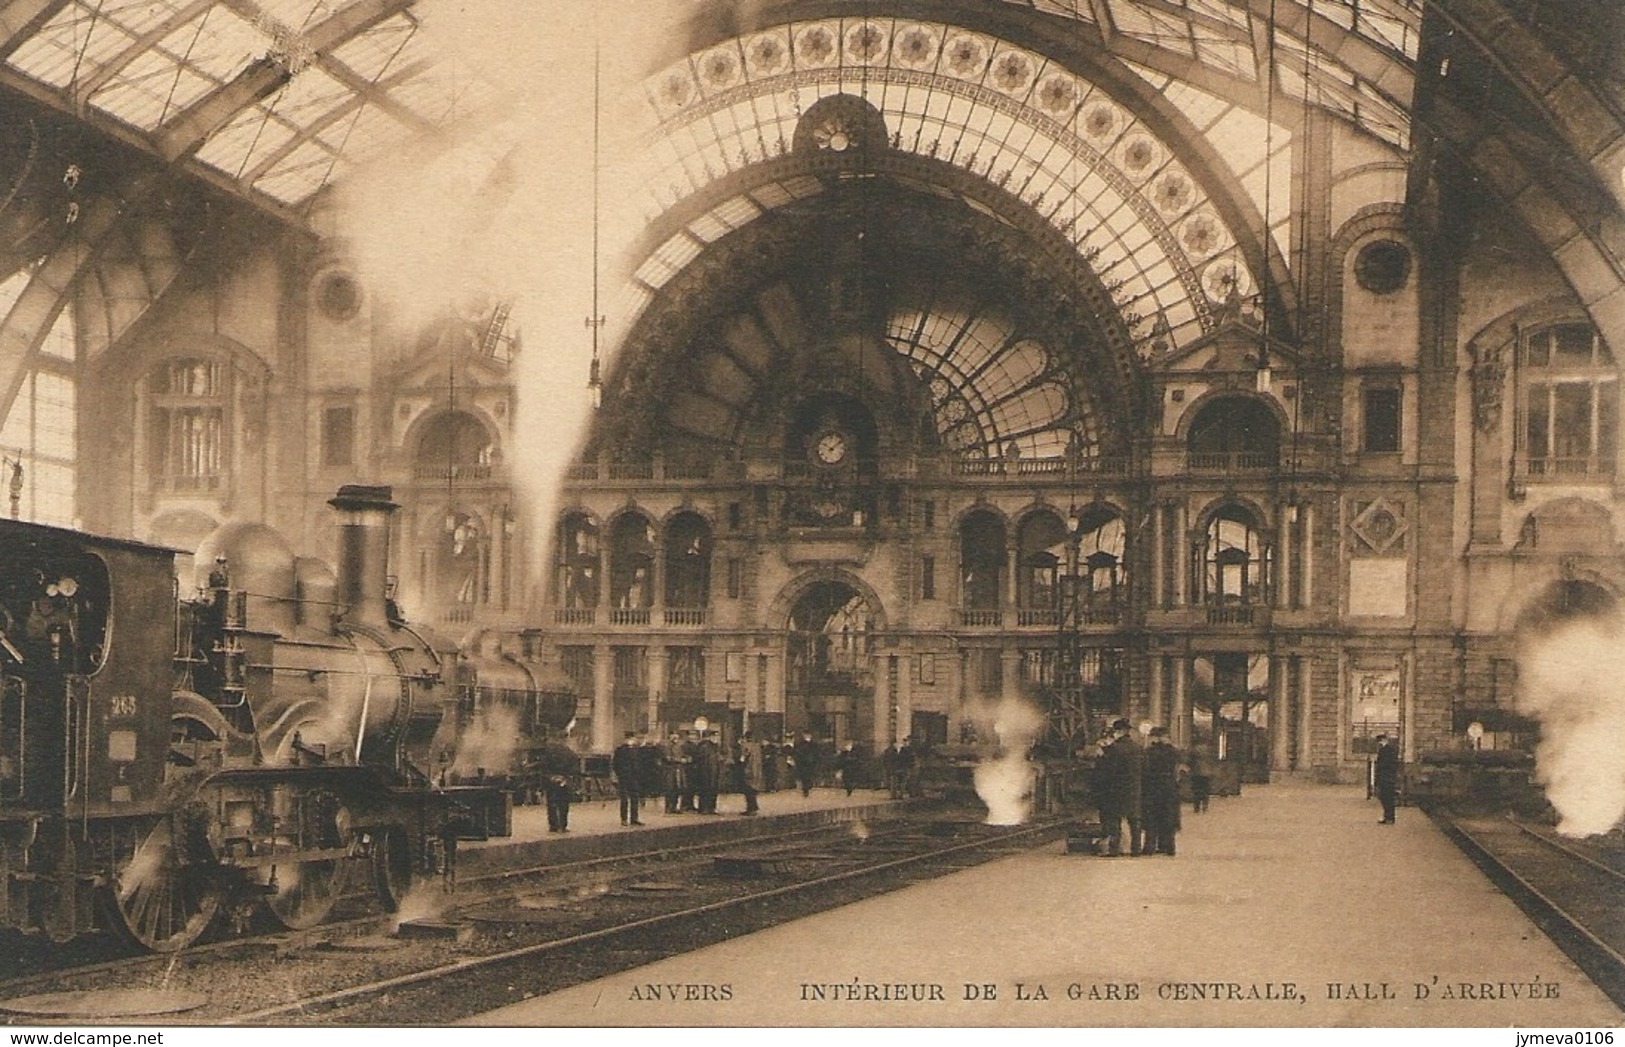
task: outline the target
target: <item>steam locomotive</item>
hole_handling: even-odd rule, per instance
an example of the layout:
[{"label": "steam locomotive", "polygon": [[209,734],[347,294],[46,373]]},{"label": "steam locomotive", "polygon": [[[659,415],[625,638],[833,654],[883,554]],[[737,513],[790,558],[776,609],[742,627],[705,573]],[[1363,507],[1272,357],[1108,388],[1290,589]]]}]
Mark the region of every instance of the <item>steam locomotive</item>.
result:
[{"label": "steam locomotive", "polygon": [[328,503],[339,513],[338,570],[293,556],[274,531],[259,525],[228,525],[205,542],[198,562],[214,565],[196,598],[180,599],[172,549],[0,519],[0,928],[44,933],[59,941],[108,927],[150,951],[176,951],[196,941],[223,911],[244,924],[259,910],[291,930],[319,924],[357,874],[369,874],[380,903],[391,912],[419,879],[452,874],[458,842],[511,834],[511,795],[486,784],[448,785],[460,734],[499,721],[523,743],[573,718],[576,698],[569,684],[489,641],[465,651],[403,621],[386,590],[391,489],[349,484]]}]

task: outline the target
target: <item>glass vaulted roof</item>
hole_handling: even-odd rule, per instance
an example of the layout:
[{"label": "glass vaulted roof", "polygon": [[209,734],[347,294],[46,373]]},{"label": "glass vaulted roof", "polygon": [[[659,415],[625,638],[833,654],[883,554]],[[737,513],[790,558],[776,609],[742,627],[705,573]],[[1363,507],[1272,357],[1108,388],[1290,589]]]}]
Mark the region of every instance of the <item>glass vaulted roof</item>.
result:
[{"label": "glass vaulted roof", "polygon": [[496,91],[454,57],[431,52],[409,0],[46,0],[34,27],[0,43],[5,58],[0,80],[23,81],[75,113],[168,155],[194,154],[204,167],[280,204],[297,206],[345,170],[408,138],[438,131],[491,103]]},{"label": "glass vaulted roof", "polygon": [[[493,105],[498,92],[454,55],[431,53],[415,0],[10,0],[0,21],[0,80],[168,157],[190,157],[211,176],[286,205],[299,205],[347,169],[415,135],[432,134]],[[1084,39],[1149,73],[1205,93],[1229,113],[1244,109],[1256,124],[1265,108],[1260,84],[1274,84],[1279,95],[1325,108],[1402,150],[1409,142],[1408,114],[1422,0],[982,0],[991,7],[1018,7],[1041,19],[1075,23]],[[988,67],[987,89],[1010,97],[1019,70],[1014,64]],[[912,53],[891,49],[857,64],[893,66]],[[916,118],[927,126],[956,116],[922,110]],[[711,91],[704,69],[691,65],[697,89]],[[939,39],[933,66],[952,58]],[[1009,142],[1030,153],[1049,143]],[[547,17],[539,11],[537,33],[548,33]],[[854,69],[836,50],[833,65]],[[801,54],[789,51],[786,59],[800,69]],[[988,135],[1003,138],[1003,127],[990,126]]]}]

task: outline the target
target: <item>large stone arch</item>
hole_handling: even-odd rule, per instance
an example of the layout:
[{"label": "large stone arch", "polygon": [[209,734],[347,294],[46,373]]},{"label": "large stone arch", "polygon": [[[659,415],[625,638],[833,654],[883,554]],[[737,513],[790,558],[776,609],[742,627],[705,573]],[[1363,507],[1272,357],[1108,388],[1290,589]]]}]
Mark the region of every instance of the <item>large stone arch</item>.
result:
[{"label": "large stone arch", "polygon": [[763,620],[769,627],[781,633],[788,632],[791,613],[797,601],[815,584],[832,582],[843,584],[853,589],[864,601],[873,618],[875,634],[884,634],[889,626],[885,607],[875,589],[858,574],[845,568],[825,565],[812,568],[797,575],[780,589],[769,605]]}]

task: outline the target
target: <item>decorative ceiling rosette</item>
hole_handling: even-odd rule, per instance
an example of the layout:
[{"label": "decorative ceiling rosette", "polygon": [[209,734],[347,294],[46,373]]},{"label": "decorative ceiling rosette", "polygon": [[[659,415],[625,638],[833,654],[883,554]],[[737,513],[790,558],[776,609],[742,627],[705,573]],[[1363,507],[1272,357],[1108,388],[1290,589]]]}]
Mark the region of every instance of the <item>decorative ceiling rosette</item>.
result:
[{"label": "decorative ceiling rosette", "polygon": [[836,29],[833,25],[813,24],[802,28],[797,34],[795,40],[795,58],[798,65],[809,68],[829,67],[838,64],[839,54],[836,39]]},{"label": "decorative ceiling rosette", "polygon": [[1227,246],[1226,239],[1222,224],[1216,216],[1210,212],[1203,211],[1193,215],[1185,221],[1180,233],[1180,240],[1187,252],[1192,258],[1203,259],[1210,257]]},{"label": "decorative ceiling rosette", "polygon": [[700,56],[696,63],[700,78],[708,93],[729,88],[740,82],[743,75],[742,65],[737,48],[731,43],[711,50]]},{"label": "decorative ceiling rosette", "polygon": [[1118,152],[1123,170],[1131,177],[1139,181],[1149,178],[1159,165],[1163,156],[1161,147],[1149,134],[1137,133],[1127,137]]},{"label": "decorative ceiling rosette", "polygon": [[1202,280],[1204,289],[1212,302],[1220,304],[1229,302],[1234,298],[1246,298],[1253,293],[1253,284],[1249,271],[1232,257],[1221,257],[1208,264],[1204,270]]},{"label": "decorative ceiling rosette", "polygon": [[969,35],[958,35],[949,40],[946,53],[946,65],[949,71],[958,77],[971,79],[980,78],[985,69],[989,54],[989,48],[981,40]]},{"label": "decorative ceiling rosette", "polygon": [[1075,79],[1065,74],[1056,73],[1046,77],[1038,89],[1037,99],[1040,106],[1045,112],[1060,119],[1068,118],[1080,99],[1083,92]]},{"label": "decorative ceiling rosette", "polygon": [[1159,211],[1168,216],[1174,216],[1184,212],[1196,196],[1194,184],[1189,175],[1175,166],[1170,166],[1157,179],[1152,189],[1152,198]]},{"label": "decorative ceiling rosette", "polygon": [[921,25],[916,24],[909,26],[897,34],[893,47],[894,58],[904,66],[915,69],[926,68],[934,63],[938,54],[940,41],[938,32]]},{"label": "decorative ceiling rosette", "polygon": [[1111,139],[1124,123],[1123,115],[1116,106],[1104,100],[1091,101],[1084,111],[1081,126],[1082,133],[1094,143],[1103,143]]},{"label": "decorative ceiling rosette", "polygon": [[1017,97],[1023,97],[1031,87],[1035,73],[1035,64],[1033,59],[1023,51],[1004,49],[991,60],[990,79],[994,87],[1005,94]]},{"label": "decorative ceiling rosette", "polygon": [[886,30],[881,24],[871,21],[865,21],[849,28],[845,35],[846,57],[848,61],[862,65],[871,65],[885,61],[888,52],[889,38]]},{"label": "decorative ceiling rosette", "polygon": [[744,49],[747,72],[751,77],[766,77],[776,75],[787,70],[790,64],[790,44],[782,30],[755,35],[747,42]]}]

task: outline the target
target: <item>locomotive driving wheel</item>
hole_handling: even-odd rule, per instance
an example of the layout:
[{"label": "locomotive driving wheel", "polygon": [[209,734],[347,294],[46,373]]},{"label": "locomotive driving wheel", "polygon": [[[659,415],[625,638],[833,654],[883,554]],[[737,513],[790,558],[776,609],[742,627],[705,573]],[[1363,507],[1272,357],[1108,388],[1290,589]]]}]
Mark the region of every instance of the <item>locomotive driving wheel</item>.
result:
[{"label": "locomotive driving wheel", "polygon": [[327,792],[311,791],[282,797],[292,805],[288,811],[290,835],[278,843],[278,850],[286,852],[286,859],[272,864],[267,887],[274,888],[266,895],[266,906],[275,920],[286,929],[301,930],[316,926],[324,920],[345,889],[347,862],[331,853],[346,846],[345,834],[340,823],[347,817],[336,797]]},{"label": "locomotive driving wheel", "polygon": [[221,907],[223,889],[215,874],[213,849],[190,807],[146,825],[131,826],[127,836],[121,831],[122,852],[117,855],[114,874],[105,894],[106,908],[114,927],[137,945],[154,952],[174,952],[193,944],[205,931]]},{"label": "locomotive driving wheel", "polygon": [[386,912],[397,913],[413,883],[413,861],[407,832],[399,826],[376,829],[373,839],[372,860],[375,886],[379,902]]}]

